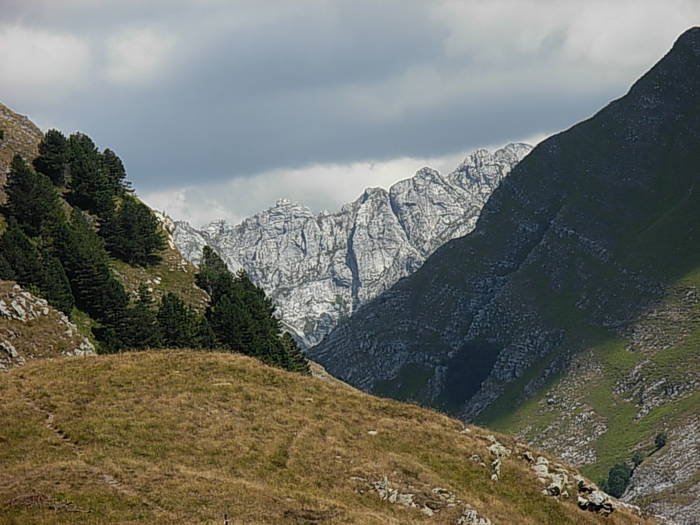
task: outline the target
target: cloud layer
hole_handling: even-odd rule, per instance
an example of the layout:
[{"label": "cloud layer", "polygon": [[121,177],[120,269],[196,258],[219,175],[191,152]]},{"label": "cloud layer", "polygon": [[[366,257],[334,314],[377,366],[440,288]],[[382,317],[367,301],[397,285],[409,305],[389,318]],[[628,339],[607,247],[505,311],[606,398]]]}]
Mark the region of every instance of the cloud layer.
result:
[{"label": "cloud layer", "polygon": [[393,166],[382,185],[411,175],[415,163],[405,159],[455,159],[475,147],[558,131],[587,116],[618,95],[668,50],[678,34],[700,20],[700,2],[693,0],[558,1],[554,0],[385,0],[305,0],[291,1],[157,0],[147,2],[132,0],[6,0],[0,15],[0,100],[44,125],[87,132],[100,144],[114,148],[122,157],[138,191],[196,221],[216,212],[234,218],[273,203],[281,189],[315,207],[334,207],[374,178],[369,165]]}]

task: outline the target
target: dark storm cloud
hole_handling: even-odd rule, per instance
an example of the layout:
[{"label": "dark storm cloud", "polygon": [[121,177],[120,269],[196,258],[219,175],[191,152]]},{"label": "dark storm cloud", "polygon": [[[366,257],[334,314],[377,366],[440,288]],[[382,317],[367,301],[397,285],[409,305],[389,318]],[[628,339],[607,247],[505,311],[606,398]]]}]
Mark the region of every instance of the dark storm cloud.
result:
[{"label": "dark storm cloud", "polygon": [[[323,163],[338,164],[403,157],[437,157],[485,144],[496,144],[566,128],[625,91],[628,85],[660,56],[700,11],[693,2],[607,2],[484,1],[330,1],[230,2],[207,0],[145,2],[6,0],[0,16],[0,45],[12,46],[10,66],[0,66],[0,100],[37,120],[41,125],[84,131],[121,154],[138,189],[146,192],[253,176],[267,171]],[[47,42],[23,54],[21,42]],[[33,66],[44,69],[42,74],[29,71]]]}]

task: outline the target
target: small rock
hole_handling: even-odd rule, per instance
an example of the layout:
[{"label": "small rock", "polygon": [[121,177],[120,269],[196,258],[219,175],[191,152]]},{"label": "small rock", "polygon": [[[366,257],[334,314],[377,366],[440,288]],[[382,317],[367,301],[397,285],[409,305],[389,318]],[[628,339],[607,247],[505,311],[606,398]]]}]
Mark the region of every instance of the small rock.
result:
[{"label": "small rock", "polygon": [[7,341],[2,341],[4,342],[0,342],[0,349],[2,349],[11,357],[9,358],[15,359],[19,357],[19,355],[16,350],[14,346]]},{"label": "small rock", "polygon": [[476,510],[471,508],[466,508],[457,521],[457,525],[492,525],[492,522],[487,518],[480,516]]}]

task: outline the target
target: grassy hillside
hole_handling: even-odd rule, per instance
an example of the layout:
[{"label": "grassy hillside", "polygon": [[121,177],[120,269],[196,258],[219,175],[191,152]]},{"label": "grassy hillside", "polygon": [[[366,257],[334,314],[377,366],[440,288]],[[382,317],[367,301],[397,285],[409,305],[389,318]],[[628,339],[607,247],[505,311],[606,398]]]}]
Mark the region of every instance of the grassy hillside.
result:
[{"label": "grassy hillside", "polygon": [[[226,511],[234,524],[323,523],[392,524],[415,523],[455,523],[468,505],[497,524],[606,524],[649,523],[620,509],[607,518],[577,508],[572,498],[559,500],[542,494],[542,488],[514,439],[497,435],[497,439],[514,453],[504,460],[500,481],[491,481],[490,466],[471,460],[475,453],[489,463],[487,432],[428,410],[363,394],[347,387],[267,367],[252,359],[230,354],[156,351],[108,356],[38,360],[0,376],[0,421],[0,462],[3,472],[0,488],[0,524],[133,523],[222,523]],[[372,484],[386,477],[391,486],[414,495],[416,501],[440,509],[433,516],[381,499]]]},{"label": "grassy hillside", "polygon": [[[132,266],[122,261],[114,259],[112,263],[113,271],[128,292],[135,296],[140,284],[144,283],[152,290],[154,298],[158,301],[165,293],[172,292],[176,294],[188,304],[198,310],[205,310],[209,298],[206,293],[195,285],[195,278],[196,270],[195,266],[184,258],[171,241],[158,255],[162,259],[158,264],[151,266]],[[169,241],[171,240],[167,229],[164,225],[163,231]]]},{"label": "grassy hillside", "polygon": [[[700,302],[697,297],[700,284],[700,270],[690,272],[672,286],[661,301],[647,312],[625,334],[617,335],[583,326],[569,326],[568,346],[585,348],[572,358],[572,363],[565,371],[551,377],[533,397],[523,396],[523,388],[556,356],[549,356],[538,363],[518,381],[511,383],[499,400],[477,418],[477,422],[505,432],[518,434],[537,444],[578,463],[583,463],[582,471],[596,480],[602,480],[614,464],[629,461],[634,451],[641,451],[651,464],[655,461],[653,438],[660,432],[669,433],[675,440],[674,432],[700,416]],[[662,492],[644,500],[647,505],[666,499],[669,495]]]}]

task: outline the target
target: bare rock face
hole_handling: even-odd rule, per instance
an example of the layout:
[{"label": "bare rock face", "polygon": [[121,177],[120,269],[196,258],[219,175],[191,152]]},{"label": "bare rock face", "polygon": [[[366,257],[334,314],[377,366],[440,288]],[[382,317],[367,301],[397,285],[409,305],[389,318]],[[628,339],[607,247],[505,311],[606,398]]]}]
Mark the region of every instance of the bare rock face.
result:
[{"label": "bare rock face", "polygon": [[447,241],[465,235],[473,230],[481,208],[502,179],[532,148],[525,144],[510,144],[492,154],[483,149],[471,153],[457,169],[445,177],[430,168],[421,168],[413,177],[394,184],[389,190],[369,188],[356,200],[335,213],[314,214],[306,207],[284,200],[235,226],[217,220],[199,230],[184,222],[177,222],[172,233],[175,243],[186,258],[197,263],[206,244],[215,249],[233,271],[244,269],[255,283],[263,288],[277,304],[280,319],[305,347],[318,343],[341,319],[350,315],[361,305],[383,292],[401,278],[416,271],[426,258]]},{"label": "bare rock face", "polygon": [[45,299],[39,298],[24,290],[18,285],[8,281],[0,281],[0,371],[24,364],[28,359],[76,355],[91,355],[95,353],[94,345],[79,332],[77,328],[64,314],[50,306]]},{"label": "bare rock face", "polygon": [[687,525],[700,523],[700,484],[698,480],[700,460],[700,419],[696,418],[688,421],[670,433],[667,444],[650,456],[635,470],[630,483],[622,498],[625,501],[633,503],[643,502],[646,508],[667,518],[673,523]]}]

